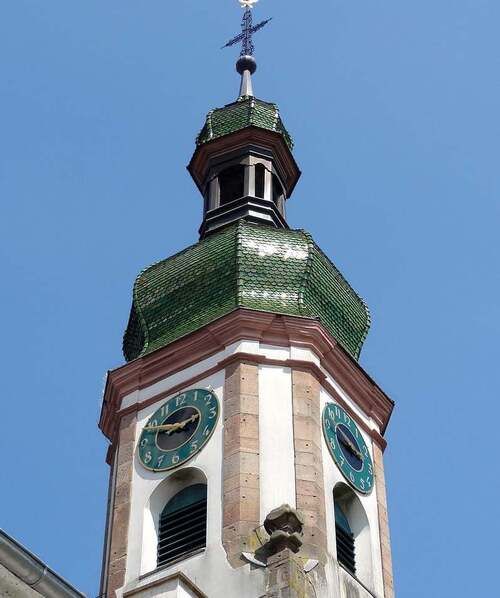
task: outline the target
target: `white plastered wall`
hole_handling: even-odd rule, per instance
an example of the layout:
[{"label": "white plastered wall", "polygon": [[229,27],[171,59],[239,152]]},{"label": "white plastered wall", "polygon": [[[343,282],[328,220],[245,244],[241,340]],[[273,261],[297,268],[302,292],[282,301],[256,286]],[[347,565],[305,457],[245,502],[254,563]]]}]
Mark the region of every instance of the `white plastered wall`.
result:
[{"label": "white plastered wall", "polygon": [[260,447],[259,462],[260,490],[260,511],[262,519],[274,509],[284,504],[288,504],[295,508],[296,504],[294,450],[291,370],[287,368],[261,365],[259,369],[259,443]]}]

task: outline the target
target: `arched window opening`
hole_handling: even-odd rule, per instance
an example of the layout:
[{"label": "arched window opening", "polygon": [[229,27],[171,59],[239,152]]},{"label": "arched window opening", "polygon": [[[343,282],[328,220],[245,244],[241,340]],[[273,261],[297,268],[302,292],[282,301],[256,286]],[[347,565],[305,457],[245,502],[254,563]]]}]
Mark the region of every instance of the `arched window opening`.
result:
[{"label": "arched window opening", "polygon": [[373,588],[373,567],[370,528],[369,521],[362,503],[360,499],[352,489],[344,483],[340,483],[335,486],[333,494],[334,503],[335,527],[337,559],[340,564],[368,588]]},{"label": "arched window opening", "polygon": [[255,167],[255,196],[259,198],[264,198],[265,190],[265,172],[266,170],[263,164],[257,164]]},{"label": "arched window opening", "polygon": [[160,516],[158,536],[157,566],[165,565],[178,560],[206,546],[207,508],[207,486],[203,484],[195,484],[185,488],[172,497],[165,506]]},{"label": "arched window opening", "polygon": [[229,167],[219,174],[220,204],[222,206],[228,203],[244,196],[245,166],[238,164]]},{"label": "arched window opening", "polygon": [[281,204],[284,193],[283,194],[283,189],[279,180],[277,176],[273,173],[272,180],[272,198],[274,203],[279,207]]},{"label": "arched window opening", "polygon": [[354,575],[356,574],[355,544],[354,539],[354,535],[352,532],[347,518],[339,505],[335,504],[335,521],[336,541],[337,557],[338,561]]}]

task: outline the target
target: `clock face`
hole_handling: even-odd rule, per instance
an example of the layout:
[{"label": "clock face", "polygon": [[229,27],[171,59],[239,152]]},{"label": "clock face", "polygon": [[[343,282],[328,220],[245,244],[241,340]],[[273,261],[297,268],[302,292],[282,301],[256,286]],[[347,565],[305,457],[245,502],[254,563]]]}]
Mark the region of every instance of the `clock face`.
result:
[{"label": "clock face", "polygon": [[143,466],[152,471],[166,471],[179,466],[189,460],[203,448],[210,438],[216,426],[219,415],[219,402],[214,392],[206,389],[193,389],[173,397],[167,401],[152,415],[143,429],[139,441],[138,456]]},{"label": "clock face", "polygon": [[359,429],[350,416],[339,406],[333,403],[328,403],[323,410],[323,432],[329,451],[340,470],[349,483],[360,492],[367,494],[371,492],[373,485],[373,463],[366,444]]}]

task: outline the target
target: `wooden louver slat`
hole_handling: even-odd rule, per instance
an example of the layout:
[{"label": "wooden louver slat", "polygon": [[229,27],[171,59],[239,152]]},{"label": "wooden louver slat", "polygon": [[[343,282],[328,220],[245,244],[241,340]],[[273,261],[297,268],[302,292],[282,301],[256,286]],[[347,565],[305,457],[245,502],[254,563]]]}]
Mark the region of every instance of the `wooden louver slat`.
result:
[{"label": "wooden louver slat", "polygon": [[165,565],[206,546],[207,499],[203,499],[193,503],[171,512],[166,508],[160,519],[157,558],[157,566]]},{"label": "wooden louver slat", "polygon": [[336,525],[336,537],[337,557],[338,561],[354,575],[356,574],[355,559],[355,554],[354,535],[348,533],[338,525]]}]

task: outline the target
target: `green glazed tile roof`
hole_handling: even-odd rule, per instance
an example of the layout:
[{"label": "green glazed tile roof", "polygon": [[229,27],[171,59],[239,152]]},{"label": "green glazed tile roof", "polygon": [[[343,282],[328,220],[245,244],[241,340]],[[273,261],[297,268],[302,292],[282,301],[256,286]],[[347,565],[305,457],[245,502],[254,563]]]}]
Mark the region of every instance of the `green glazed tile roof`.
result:
[{"label": "green glazed tile roof", "polygon": [[293,141],[283,124],[276,104],[264,102],[253,97],[241,97],[239,100],[222,108],[213,110],[208,113],[205,125],[196,140],[197,146],[248,127],[253,126],[277,132],[282,135],[290,150],[293,149]]},{"label": "green glazed tile roof", "polygon": [[149,267],[138,276],[134,287],[132,308],[129,322],[124,338],[124,353],[127,361],[148,354],[192,332],[240,307],[254,310],[319,319],[332,335],[354,358],[358,357],[370,325],[368,309],[337,269],[323,253],[307,232],[300,230],[276,229],[267,226],[251,224],[241,220],[175,255]]}]

